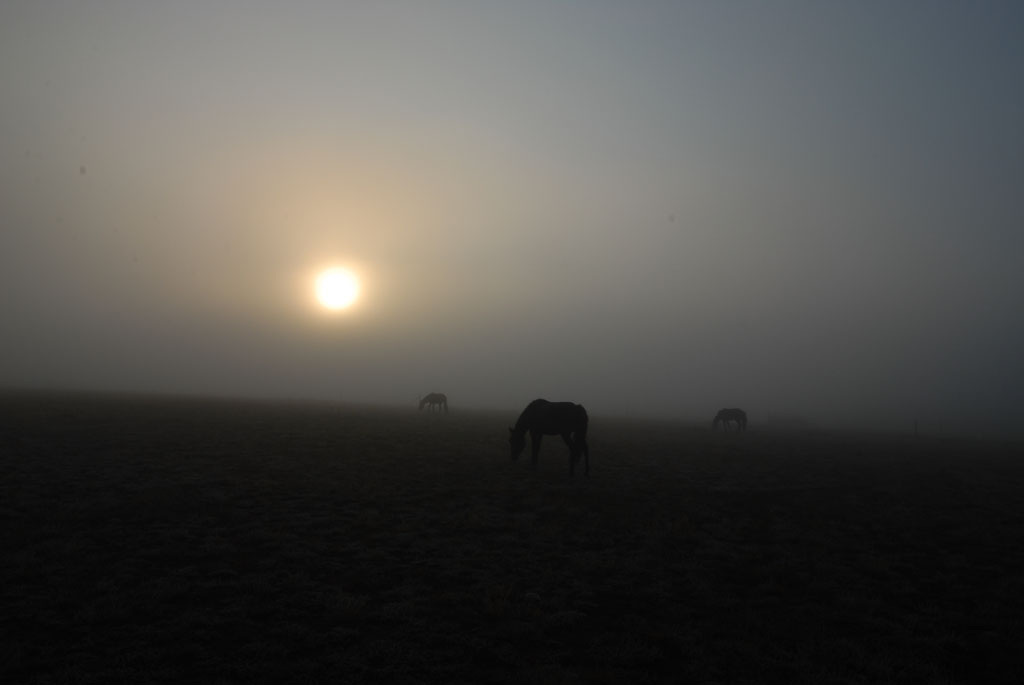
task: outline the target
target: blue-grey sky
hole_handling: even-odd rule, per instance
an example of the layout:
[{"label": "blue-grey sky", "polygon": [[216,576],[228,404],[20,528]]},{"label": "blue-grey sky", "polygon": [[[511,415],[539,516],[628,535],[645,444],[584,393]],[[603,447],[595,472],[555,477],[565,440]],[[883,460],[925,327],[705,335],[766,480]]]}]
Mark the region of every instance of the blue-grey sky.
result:
[{"label": "blue-grey sky", "polygon": [[[1024,413],[1024,8],[1019,2],[263,2],[5,1],[0,11],[0,385],[325,398],[408,404],[428,391],[444,391],[457,406],[517,407],[538,396],[584,402],[592,412],[707,417],[721,406],[743,406],[753,418],[867,419],[986,430],[1018,425]],[[349,310],[328,313],[312,296],[318,270],[346,265],[362,279],[361,297]]]}]

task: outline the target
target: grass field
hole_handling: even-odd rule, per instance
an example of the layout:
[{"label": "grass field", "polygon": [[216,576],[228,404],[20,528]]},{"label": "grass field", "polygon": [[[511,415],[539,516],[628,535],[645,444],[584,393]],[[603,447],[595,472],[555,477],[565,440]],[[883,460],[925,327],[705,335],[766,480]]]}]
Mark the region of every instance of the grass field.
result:
[{"label": "grass field", "polygon": [[155,682],[475,682],[910,683],[1021,682],[1024,672],[1024,463],[1020,444],[813,432],[759,431],[754,415],[745,435],[713,433],[705,426],[608,419],[591,411],[591,476],[568,478],[568,451],[559,439],[546,439],[535,473],[527,458],[509,462],[506,427],[516,415],[453,410],[447,417],[408,409],[8,392],[0,397],[0,514],[2,527],[0,680],[6,683]]}]

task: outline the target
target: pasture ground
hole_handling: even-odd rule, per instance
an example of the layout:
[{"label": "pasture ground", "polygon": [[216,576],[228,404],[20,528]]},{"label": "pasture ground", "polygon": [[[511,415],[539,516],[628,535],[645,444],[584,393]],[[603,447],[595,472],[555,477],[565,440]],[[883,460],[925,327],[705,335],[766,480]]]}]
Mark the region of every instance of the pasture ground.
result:
[{"label": "pasture ground", "polygon": [[1024,672],[1024,464],[1020,444],[834,433],[758,431],[755,416],[746,435],[713,433],[705,426],[591,418],[591,476],[568,478],[566,446],[546,438],[537,471],[507,458],[506,427],[516,415],[453,410],[448,416],[359,406],[26,393],[0,394],[0,622],[0,680],[6,683],[176,682],[528,683],[911,683],[1020,682]]}]

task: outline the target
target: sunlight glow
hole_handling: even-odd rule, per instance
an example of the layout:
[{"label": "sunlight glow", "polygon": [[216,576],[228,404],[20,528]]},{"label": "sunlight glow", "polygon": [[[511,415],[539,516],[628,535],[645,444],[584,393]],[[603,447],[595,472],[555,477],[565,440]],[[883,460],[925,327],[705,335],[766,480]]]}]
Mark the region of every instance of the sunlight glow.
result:
[{"label": "sunlight glow", "polygon": [[343,309],[354,303],[359,293],[359,283],[356,275],[346,269],[338,268],[331,268],[320,273],[316,281],[316,292],[317,298],[322,305],[329,309]]}]

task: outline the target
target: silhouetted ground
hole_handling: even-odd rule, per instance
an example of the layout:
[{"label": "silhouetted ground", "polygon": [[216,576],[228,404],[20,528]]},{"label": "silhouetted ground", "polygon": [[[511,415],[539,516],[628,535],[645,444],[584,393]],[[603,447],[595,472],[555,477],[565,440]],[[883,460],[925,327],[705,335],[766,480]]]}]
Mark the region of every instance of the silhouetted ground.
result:
[{"label": "silhouetted ground", "polygon": [[607,420],[591,409],[591,476],[568,479],[566,447],[547,438],[536,474],[526,460],[508,462],[505,428],[516,415],[453,411],[447,416],[395,409],[23,393],[0,396],[0,516],[2,527],[0,679],[4,682],[478,682],[911,683],[1018,682],[1024,673],[1024,471],[1019,444],[830,434],[757,432],[755,416],[746,435],[711,433],[706,427]]}]

